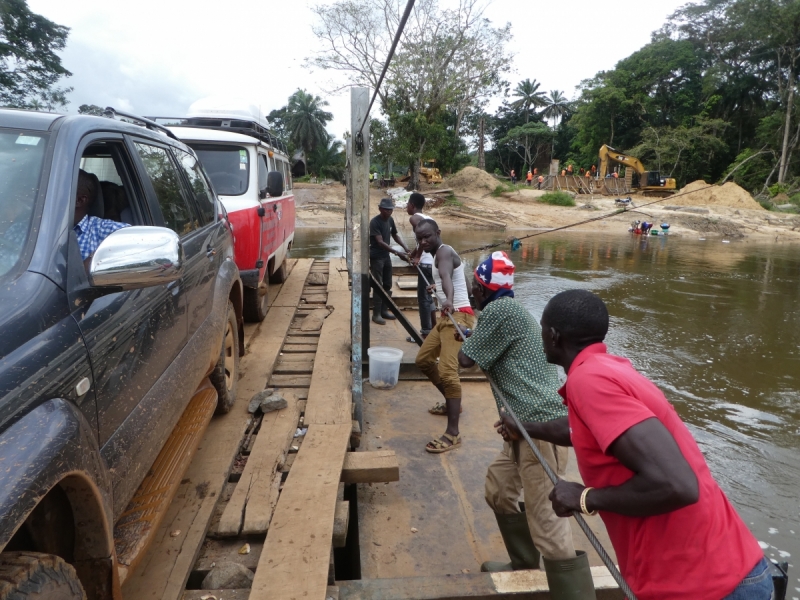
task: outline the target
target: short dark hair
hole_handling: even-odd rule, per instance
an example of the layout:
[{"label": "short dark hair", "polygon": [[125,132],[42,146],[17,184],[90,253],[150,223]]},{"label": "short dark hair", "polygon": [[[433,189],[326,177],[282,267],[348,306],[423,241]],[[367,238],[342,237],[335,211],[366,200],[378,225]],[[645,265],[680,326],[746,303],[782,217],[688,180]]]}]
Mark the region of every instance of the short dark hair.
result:
[{"label": "short dark hair", "polygon": [[408,201],[419,210],[423,209],[426,203],[425,198],[423,195],[417,192],[413,192],[410,196]]},{"label": "short dark hair", "polygon": [[76,188],[77,195],[85,195],[92,201],[94,201],[96,194],[96,176],[87,172],[82,169],[79,169],[79,173],[77,189]]},{"label": "short dark hair", "polygon": [[559,332],[562,337],[575,344],[585,346],[592,343],[603,341],[608,331],[609,325],[609,315],[606,305],[600,297],[586,290],[580,289],[571,289],[557,294],[547,303],[542,316],[542,321]]},{"label": "short dark hair", "polygon": [[427,226],[432,227],[434,231],[438,231],[439,227],[437,223],[432,219],[428,218],[420,221],[414,230],[418,230],[420,227]]}]

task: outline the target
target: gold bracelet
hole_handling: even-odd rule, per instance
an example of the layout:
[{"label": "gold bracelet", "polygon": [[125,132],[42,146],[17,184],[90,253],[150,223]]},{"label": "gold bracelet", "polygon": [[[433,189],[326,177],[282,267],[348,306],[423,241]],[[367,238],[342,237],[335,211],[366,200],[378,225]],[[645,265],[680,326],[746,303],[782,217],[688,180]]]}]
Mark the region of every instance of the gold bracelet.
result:
[{"label": "gold bracelet", "polygon": [[588,511],[586,504],[586,499],[589,491],[595,489],[591,487],[586,487],[583,491],[580,497],[580,507],[582,513],[589,516],[593,516],[597,514],[597,510],[592,511]]}]

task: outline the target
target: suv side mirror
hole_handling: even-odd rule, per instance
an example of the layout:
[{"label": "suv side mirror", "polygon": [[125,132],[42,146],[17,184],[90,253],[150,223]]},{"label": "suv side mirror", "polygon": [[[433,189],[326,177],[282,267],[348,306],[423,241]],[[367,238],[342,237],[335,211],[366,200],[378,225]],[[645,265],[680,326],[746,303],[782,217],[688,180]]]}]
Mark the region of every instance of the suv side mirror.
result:
[{"label": "suv side mirror", "polygon": [[268,173],[267,182],[267,193],[272,197],[278,197],[283,195],[284,189],[283,173],[276,171],[272,171]]},{"label": "suv side mirror", "polygon": [[171,230],[163,227],[141,226],[132,226],[115,231],[100,244],[92,258],[89,273],[90,284],[94,287],[115,287],[124,290],[137,289],[165,284],[179,279],[182,275],[184,259],[184,251],[178,235]]}]

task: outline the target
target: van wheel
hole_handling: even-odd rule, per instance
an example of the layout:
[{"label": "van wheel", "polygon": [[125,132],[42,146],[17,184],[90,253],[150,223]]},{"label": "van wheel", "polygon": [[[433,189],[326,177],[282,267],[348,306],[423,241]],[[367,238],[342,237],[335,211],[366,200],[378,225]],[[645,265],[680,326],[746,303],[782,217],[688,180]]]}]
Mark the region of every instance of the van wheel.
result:
[{"label": "van wheel", "polygon": [[211,374],[210,379],[218,394],[218,402],[215,414],[225,414],[229,412],[235,403],[238,378],[239,374],[239,341],[236,317],[233,305],[229,300],[227,311],[227,315],[222,346],[218,362]]},{"label": "van wheel", "polygon": [[279,284],[284,283],[287,277],[286,259],[285,257],[281,264],[269,277],[269,283]]},{"label": "van wheel", "polygon": [[34,552],[8,552],[0,554],[0,593],[4,599],[23,600],[86,600],[86,595],[73,567],[57,556]]},{"label": "van wheel", "polygon": [[266,279],[260,283],[258,288],[244,288],[243,309],[243,316],[245,321],[257,323],[263,321],[268,311],[268,304],[269,300],[268,289],[268,280]]}]

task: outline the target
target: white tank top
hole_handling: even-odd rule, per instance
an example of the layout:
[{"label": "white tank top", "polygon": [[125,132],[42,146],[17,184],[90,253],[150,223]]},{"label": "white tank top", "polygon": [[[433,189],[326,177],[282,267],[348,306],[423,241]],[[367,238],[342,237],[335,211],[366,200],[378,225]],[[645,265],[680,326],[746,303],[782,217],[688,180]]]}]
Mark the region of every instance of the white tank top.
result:
[{"label": "white tank top", "polygon": [[[453,303],[454,309],[467,308],[471,308],[464,273],[464,262],[462,260],[460,265],[454,269],[452,280],[454,291]],[[436,284],[436,293],[440,306],[445,302],[446,297],[443,291],[442,282],[438,270],[434,262],[432,269],[435,286]]]},{"label": "white tank top", "polygon": [[[434,261],[433,257],[430,253],[423,251],[420,258],[420,264],[425,265],[433,265]],[[416,212],[414,216],[419,216],[426,220],[433,220],[427,216],[420,212]]]}]

